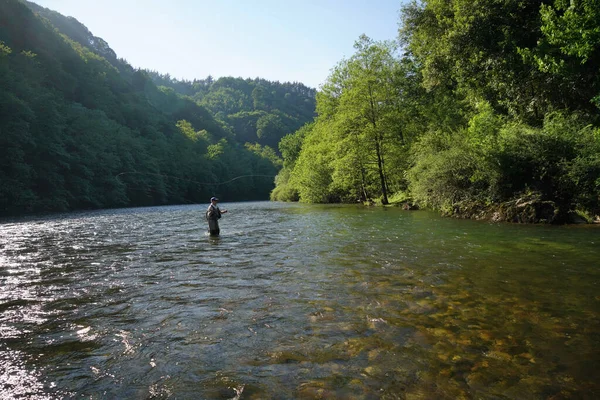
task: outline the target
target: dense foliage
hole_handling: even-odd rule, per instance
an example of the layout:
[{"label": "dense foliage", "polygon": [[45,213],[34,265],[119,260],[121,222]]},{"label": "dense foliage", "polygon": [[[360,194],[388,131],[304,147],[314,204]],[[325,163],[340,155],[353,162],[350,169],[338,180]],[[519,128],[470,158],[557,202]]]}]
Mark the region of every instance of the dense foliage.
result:
[{"label": "dense foliage", "polygon": [[[266,198],[273,187],[273,179],[282,162],[274,150],[253,140],[256,136],[245,139],[236,130],[213,115],[213,110],[198,104],[193,98],[180,95],[173,88],[155,85],[149,72],[134,69],[124,60],[118,59],[106,42],[94,36],[79,22],[33,4],[16,0],[1,0],[0,5],[0,215],[90,208],[204,202],[214,194],[233,200]],[[274,135],[269,120],[260,125],[264,136]],[[263,81],[263,85],[270,88],[270,82]],[[281,115],[283,125],[287,117]]]},{"label": "dense foliage", "polygon": [[300,84],[228,77],[181,81],[153,71],[135,70],[77,21],[23,0],[1,0],[0,9],[0,214],[91,208],[201,202],[214,193],[232,199],[261,199],[270,193],[273,200],[317,202],[383,202],[429,207],[451,215],[518,221],[568,222],[576,214],[590,220],[600,214],[600,0],[485,0],[417,0],[402,8],[399,36],[396,42],[376,42],[363,35],[355,42],[355,54],[337,64],[319,92]]},{"label": "dense foliage", "polygon": [[405,51],[399,55],[394,44],[375,42],[363,36],[356,43],[354,56],[337,64],[317,98],[317,116],[314,123],[281,140],[280,147],[285,162],[271,199],[315,202],[360,201],[403,201],[436,209],[454,215],[534,222],[562,222],[571,219],[577,213],[589,219],[600,214],[600,0],[490,0],[475,2],[464,0],[425,0],[403,7],[398,45]]},{"label": "dense foliage", "polygon": [[262,79],[247,79],[228,77],[223,77],[214,81],[211,77],[189,81],[181,81],[156,72],[150,72],[150,76],[157,85],[171,88],[181,95],[188,96],[211,112],[227,131],[231,132],[236,140],[242,143],[256,143],[276,149],[282,137],[297,130],[315,117],[315,100],[316,90],[305,86],[301,83],[285,83],[273,82]]}]

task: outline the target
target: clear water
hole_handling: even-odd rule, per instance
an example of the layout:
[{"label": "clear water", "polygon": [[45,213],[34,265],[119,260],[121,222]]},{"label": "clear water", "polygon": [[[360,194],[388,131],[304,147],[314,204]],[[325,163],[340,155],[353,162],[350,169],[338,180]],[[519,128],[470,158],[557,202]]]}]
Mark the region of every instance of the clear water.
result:
[{"label": "clear water", "polygon": [[203,216],[206,205],[113,210],[4,221],[0,224],[0,392],[2,399],[110,398],[235,399],[600,399],[600,226],[539,226],[498,224],[441,218],[428,212],[349,206],[324,206],[255,202],[221,204],[230,211],[221,219],[221,238],[208,237]]}]

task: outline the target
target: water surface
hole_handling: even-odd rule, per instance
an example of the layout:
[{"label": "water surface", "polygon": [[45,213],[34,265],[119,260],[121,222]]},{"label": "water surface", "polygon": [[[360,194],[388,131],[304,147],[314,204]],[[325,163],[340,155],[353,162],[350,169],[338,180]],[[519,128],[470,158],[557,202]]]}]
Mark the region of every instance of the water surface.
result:
[{"label": "water surface", "polygon": [[600,230],[598,226],[539,226],[500,224],[439,218],[433,213],[353,206],[325,206],[257,202],[223,204],[229,211],[221,221],[221,237],[208,237],[203,215],[206,205],[109,210],[3,221],[0,226],[0,389],[3,399],[107,398],[238,399],[592,399],[600,397]]}]

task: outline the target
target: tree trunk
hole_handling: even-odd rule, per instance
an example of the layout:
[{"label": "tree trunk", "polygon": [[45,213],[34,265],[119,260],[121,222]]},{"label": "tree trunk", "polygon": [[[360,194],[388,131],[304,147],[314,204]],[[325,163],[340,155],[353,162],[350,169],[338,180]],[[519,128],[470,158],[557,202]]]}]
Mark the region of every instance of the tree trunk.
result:
[{"label": "tree trunk", "polygon": [[382,204],[386,205],[389,203],[387,195],[387,191],[385,181],[385,176],[383,170],[383,160],[382,158],[380,142],[378,140],[374,143],[376,144],[376,149],[378,165],[378,170],[380,178],[382,195]]}]

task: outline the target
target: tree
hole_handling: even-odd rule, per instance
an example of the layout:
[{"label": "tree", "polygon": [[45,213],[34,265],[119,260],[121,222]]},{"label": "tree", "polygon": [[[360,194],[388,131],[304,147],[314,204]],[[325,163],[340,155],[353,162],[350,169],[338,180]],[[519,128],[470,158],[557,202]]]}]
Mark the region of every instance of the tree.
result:
[{"label": "tree", "polygon": [[589,99],[583,102],[579,89],[585,89],[589,82],[577,83],[557,74],[553,74],[532,67],[531,63],[524,60],[521,49],[534,49],[543,38],[540,12],[548,2],[543,0],[493,0],[482,2],[475,2],[468,0],[428,0],[418,4],[414,2],[403,9],[403,27],[400,34],[407,47],[422,67],[425,83],[428,88],[445,87],[463,91],[469,96],[488,101],[496,111],[536,124],[541,124],[546,112],[558,109],[590,109]]},{"label": "tree", "polygon": [[308,133],[303,143],[301,152],[291,173],[289,181],[290,187],[297,190],[300,201],[312,203],[323,203],[341,201],[331,189],[332,177],[333,171],[331,167],[331,162],[335,157],[328,140],[327,131],[328,126],[324,123],[317,123]]},{"label": "tree", "polygon": [[[323,94],[319,99],[325,103],[319,110],[325,111],[324,117],[333,110],[335,120],[339,122],[335,126],[343,144],[339,149],[343,158],[350,157],[345,161],[355,160],[349,165],[355,165],[354,171],[339,171],[340,177],[350,174],[361,179],[356,181],[359,198],[366,200],[369,172],[374,166],[379,184],[382,204],[388,204],[388,187],[385,167],[386,153],[391,142],[399,138],[400,127],[398,116],[398,104],[401,96],[394,80],[398,62],[394,56],[395,46],[390,42],[376,43],[363,34],[355,44],[356,53],[348,60],[340,63],[333,74],[331,81],[325,84]],[[347,165],[343,162],[340,166]]]},{"label": "tree", "polygon": [[[559,84],[555,89],[561,97],[567,95],[564,108],[589,111],[596,111],[600,106],[600,77],[598,73],[600,66],[600,0],[580,0],[576,1],[556,0],[551,4],[542,4],[540,8],[541,34],[536,46],[529,48],[518,48],[519,52],[525,61],[537,68],[539,72],[552,77],[553,81]],[[596,110],[591,109],[595,104]]]}]

